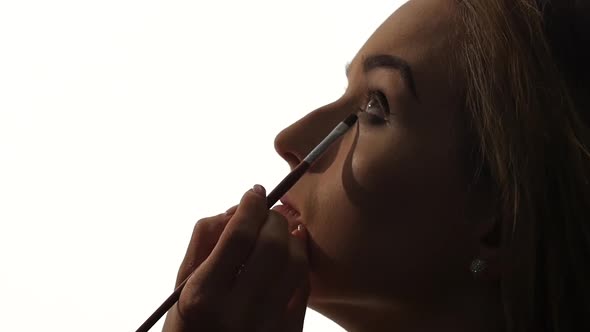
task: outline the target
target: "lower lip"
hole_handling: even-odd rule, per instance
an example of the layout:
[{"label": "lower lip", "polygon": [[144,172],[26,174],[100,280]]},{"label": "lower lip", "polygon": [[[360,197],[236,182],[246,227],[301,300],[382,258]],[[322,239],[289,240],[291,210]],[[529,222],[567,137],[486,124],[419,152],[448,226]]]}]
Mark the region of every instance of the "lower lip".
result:
[{"label": "lower lip", "polygon": [[277,212],[284,216],[287,220],[289,224],[289,228],[291,232],[292,231],[297,228],[298,224],[302,224],[301,219],[301,214],[294,210],[294,209],[287,205],[277,205],[272,208],[272,210]]}]

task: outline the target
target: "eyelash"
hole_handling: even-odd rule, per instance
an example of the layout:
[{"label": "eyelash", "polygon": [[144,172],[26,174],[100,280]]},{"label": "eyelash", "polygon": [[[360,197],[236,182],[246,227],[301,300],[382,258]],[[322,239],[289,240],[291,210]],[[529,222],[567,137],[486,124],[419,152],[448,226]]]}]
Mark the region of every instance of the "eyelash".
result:
[{"label": "eyelash", "polygon": [[[369,121],[373,124],[382,124],[388,122],[388,117],[390,113],[389,105],[386,97],[384,93],[380,91],[376,90],[371,90],[366,93],[363,104],[359,108],[360,112],[365,113],[369,116]],[[367,111],[369,106],[372,106],[371,102],[377,102],[378,107],[382,108],[383,117],[374,114]]]}]

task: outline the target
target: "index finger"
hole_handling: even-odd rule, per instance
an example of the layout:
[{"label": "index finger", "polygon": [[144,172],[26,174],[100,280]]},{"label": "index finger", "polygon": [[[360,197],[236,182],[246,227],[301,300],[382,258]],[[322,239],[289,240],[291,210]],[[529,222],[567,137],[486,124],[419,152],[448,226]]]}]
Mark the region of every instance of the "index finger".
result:
[{"label": "index finger", "polygon": [[194,226],[190,241],[184,257],[177,274],[176,287],[177,287],[208,257],[214,248],[230,216],[225,213],[216,216],[200,219]]},{"label": "index finger", "polygon": [[243,196],[235,213],[228,222],[216,246],[207,260],[208,279],[216,283],[219,282],[229,285],[233,280],[235,273],[241,264],[245,262],[256,244],[258,234],[268,215],[268,209],[266,203],[266,197],[264,188],[261,185],[258,193],[253,190],[247,191]]}]

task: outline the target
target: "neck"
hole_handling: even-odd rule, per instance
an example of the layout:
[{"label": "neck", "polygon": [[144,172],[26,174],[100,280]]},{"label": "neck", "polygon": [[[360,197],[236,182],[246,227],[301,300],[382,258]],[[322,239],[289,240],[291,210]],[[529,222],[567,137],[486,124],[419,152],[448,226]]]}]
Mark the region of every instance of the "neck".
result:
[{"label": "neck", "polygon": [[482,290],[468,294],[455,294],[438,301],[423,302],[419,305],[401,305],[392,301],[323,301],[319,303],[311,303],[310,307],[334,321],[349,332],[378,332],[382,331],[413,332],[435,331],[442,332],[459,332],[463,331],[476,332],[500,332],[505,331],[505,326],[503,310],[499,286],[492,289]]}]

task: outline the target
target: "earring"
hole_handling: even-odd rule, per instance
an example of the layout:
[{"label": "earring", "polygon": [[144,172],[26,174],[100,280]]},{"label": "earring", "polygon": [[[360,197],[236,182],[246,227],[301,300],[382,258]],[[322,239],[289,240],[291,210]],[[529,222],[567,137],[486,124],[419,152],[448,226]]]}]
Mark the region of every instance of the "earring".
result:
[{"label": "earring", "polygon": [[241,265],[238,269],[235,275],[236,277],[245,272],[246,270],[245,264],[241,264]]},{"label": "earring", "polygon": [[485,270],[487,266],[487,262],[484,260],[477,258],[471,262],[471,264],[470,269],[474,276],[476,276],[480,273]]}]

